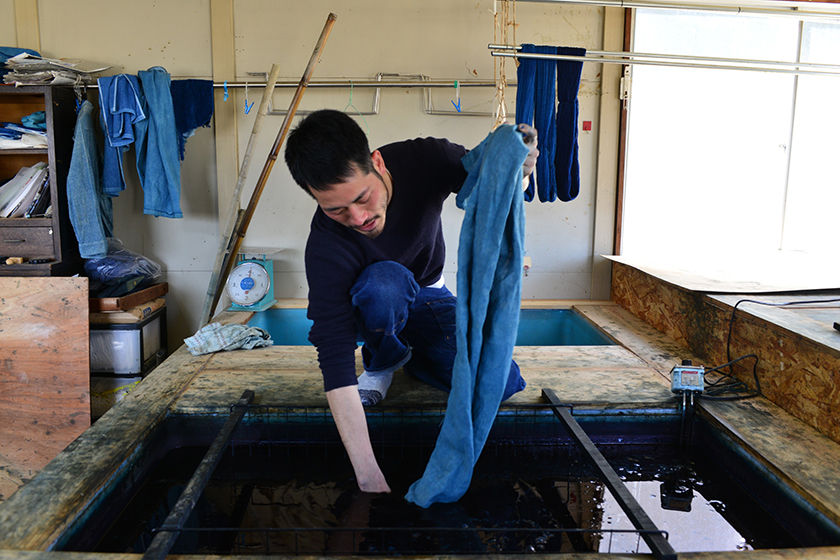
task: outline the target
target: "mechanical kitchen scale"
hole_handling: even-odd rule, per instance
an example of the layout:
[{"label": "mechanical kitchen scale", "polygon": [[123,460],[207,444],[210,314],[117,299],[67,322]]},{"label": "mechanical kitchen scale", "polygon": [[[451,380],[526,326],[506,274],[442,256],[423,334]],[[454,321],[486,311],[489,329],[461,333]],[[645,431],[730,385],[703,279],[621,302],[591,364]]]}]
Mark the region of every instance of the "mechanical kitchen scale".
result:
[{"label": "mechanical kitchen scale", "polygon": [[274,298],[273,271],[273,260],[265,258],[269,251],[253,249],[240,252],[237,257],[237,263],[229,275],[225,286],[225,290],[232,303],[229,310],[236,311],[262,311],[271,307],[278,301]]}]

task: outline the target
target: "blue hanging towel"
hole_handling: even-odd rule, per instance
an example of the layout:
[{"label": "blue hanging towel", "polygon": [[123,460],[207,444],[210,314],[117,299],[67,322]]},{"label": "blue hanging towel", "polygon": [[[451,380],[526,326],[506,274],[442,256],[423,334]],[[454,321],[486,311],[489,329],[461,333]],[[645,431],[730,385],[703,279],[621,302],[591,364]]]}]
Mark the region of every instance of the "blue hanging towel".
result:
[{"label": "blue hanging towel", "polygon": [[209,126],[214,108],[213,81],[209,80],[186,79],[172,81],[170,90],[172,97],[174,116],[179,145],[179,159],[184,160],[186,142],[195,132],[196,128]]},{"label": "blue hanging towel", "polygon": [[126,187],[122,155],[129,149],[129,145],[135,141],[134,125],[145,119],[146,115],[143,108],[144,102],[138,78],[134,75],[121,74],[104,77],[98,79],[100,107],[100,125],[105,137],[103,171],[103,191],[110,196],[117,197]]},{"label": "blue hanging towel", "polygon": [[439,502],[456,502],[469,487],[474,467],[498,411],[508,378],[519,318],[521,291],[521,269],[524,252],[524,204],[522,194],[522,166],[529,151],[514,125],[501,125],[461,160],[469,175],[456,198],[456,204],[465,211],[460,237],[458,255],[456,322],[457,351],[453,367],[452,386],[441,431],[423,476],[409,488],[406,499],[423,507]]},{"label": "blue hanging towel", "polygon": [[171,81],[168,73],[163,67],[154,67],[138,73],[146,103],[145,108],[148,118],[135,124],[137,170],[144,192],[144,214],[173,218],[183,217],[180,207],[180,164],[178,152],[179,148],[170,85]]},{"label": "blue hanging towel", "polygon": [[[531,202],[536,191],[541,202],[552,202],[558,198],[567,201],[574,199],[579,191],[579,177],[577,131],[578,104],[577,97],[581,74],[582,62],[544,59],[520,58],[517,74],[516,120],[521,123],[533,124],[539,134],[540,152],[536,169],[536,190],[532,175],[524,199]],[[521,53],[561,54],[585,56],[586,49],[522,44]]]}]

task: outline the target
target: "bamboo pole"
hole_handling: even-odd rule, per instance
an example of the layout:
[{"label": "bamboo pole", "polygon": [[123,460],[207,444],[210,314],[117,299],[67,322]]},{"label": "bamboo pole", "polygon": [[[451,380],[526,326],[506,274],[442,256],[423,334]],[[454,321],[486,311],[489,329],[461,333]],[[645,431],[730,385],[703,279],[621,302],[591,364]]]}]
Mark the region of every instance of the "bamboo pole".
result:
[{"label": "bamboo pole", "polygon": [[220,279],[221,271],[232,244],[232,235],[237,224],[240,207],[241,191],[249,170],[252,152],[260,132],[263,120],[267,114],[271,99],[280,70],[279,65],[273,64],[270,73],[252,129],[235,188],[220,235],[220,242],[205,299],[204,305],[200,319],[200,326],[204,326],[209,322],[216,303],[215,297]]},{"label": "bamboo pole", "polygon": [[[246,233],[272,168],[277,159],[279,151],[291,126],[291,122],[322,53],[327,39],[337,18],[336,14],[330,13],[296,91],[277,137],[258,180],[247,207],[241,217],[232,238],[232,246],[228,252],[221,270],[220,278],[226,278],[231,271],[235,256],[238,252]],[[220,299],[223,283],[218,281],[210,310],[214,310]]]}]

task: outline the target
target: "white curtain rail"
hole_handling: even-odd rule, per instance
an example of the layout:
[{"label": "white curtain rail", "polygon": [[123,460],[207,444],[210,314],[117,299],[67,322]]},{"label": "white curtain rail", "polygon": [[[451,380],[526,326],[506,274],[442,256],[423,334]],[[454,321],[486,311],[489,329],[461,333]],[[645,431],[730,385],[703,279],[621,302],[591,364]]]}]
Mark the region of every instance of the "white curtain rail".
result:
[{"label": "white curtain rail", "polygon": [[647,65],[715,69],[755,71],[790,74],[832,76],[840,76],[840,66],[814,63],[735,59],[642,53],[599,51],[587,51],[585,56],[535,53],[520,53],[521,46],[501,45],[490,44],[491,56],[503,57],[577,61],[634,65]]},{"label": "white curtain rail", "polygon": [[775,0],[757,5],[739,5],[684,2],[648,2],[629,0],[516,0],[522,2],[589,5],[623,8],[672,9],[709,11],[750,15],[760,15],[790,17],[802,20],[815,20],[840,19],[840,6],[834,6],[823,4],[815,5],[829,10],[820,10],[811,5],[786,5],[782,2]]}]

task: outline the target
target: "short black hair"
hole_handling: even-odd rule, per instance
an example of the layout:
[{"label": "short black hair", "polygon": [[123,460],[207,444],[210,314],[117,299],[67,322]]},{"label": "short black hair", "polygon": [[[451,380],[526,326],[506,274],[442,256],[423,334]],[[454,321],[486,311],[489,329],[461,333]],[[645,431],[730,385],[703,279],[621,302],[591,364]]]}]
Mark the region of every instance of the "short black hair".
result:
[{"label": "short black hair", "polygon": [[364,175],[374,171],[371,155],[367,138],[359,125],[346,114],[340,111],[326,109],[316,111],[305,117],[289,135],[285,151],[285,160],[295,182],[305,190],[326,191],[332,186],[351,177],[357,168]]}]

